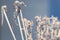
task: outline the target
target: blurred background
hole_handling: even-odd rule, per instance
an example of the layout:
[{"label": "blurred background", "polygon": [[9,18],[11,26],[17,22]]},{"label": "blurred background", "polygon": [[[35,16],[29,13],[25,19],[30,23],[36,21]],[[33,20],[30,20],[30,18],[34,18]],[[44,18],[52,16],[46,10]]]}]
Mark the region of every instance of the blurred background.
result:
[{"label": "blurred background", "polygon": [[[24,1],[27,6],[28,7],[24,7],[22,11],[24,17],[30,20],[33,20],[35,24],[35,20],[34,17],[37,16],[46,16],[46,15],[50,17],[50,16],[54,15],[52,16],[57,16],[60,21],[60,0],[18,0],[20,1]],[[13,15],[12,14],[14,13],[14,9],[13,4],[15,0],[0,0],[0,9],[2,5],[7,5],[8,8],[6,9],[8,10],[7,13],[9,20],[12,26],[13,25],[15,26],[13,27],[12,27],[17,39],[17,40],[21,40],[21,36],[18,35],[20,35],[19,30],[19,28],[14,24],[13,19]],[[4,18],[4,22],[3,26],[0,25],[0,40],[13,40],[11,33],[7,24],[6,20]],[[37,40],[36,39],[35,33],[36,35],[35,30],[36,25],[34,24],[32,33],[33,37],[32,35],[33,39],[33,40]],[[1,12],[0,13],[0,22],[1,24]],[[0,10],[1,11],[1,8]]]}]

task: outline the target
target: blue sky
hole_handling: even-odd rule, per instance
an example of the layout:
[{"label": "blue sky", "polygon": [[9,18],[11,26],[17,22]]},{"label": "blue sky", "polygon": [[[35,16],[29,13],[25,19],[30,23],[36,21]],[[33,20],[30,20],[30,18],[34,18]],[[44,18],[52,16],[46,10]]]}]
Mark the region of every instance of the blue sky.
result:
[{"label": "blue sky", "polygon": [[[57,16],[59,19],[60,21],[60,14],[59,16],[60,12],[60,0],[22,0],[23,1],[26,3],[27,7],[24,7],[23,10],[23,16],[28,19],[33,20],[34,20],[35,23],[35,19],[34,18],[36,15],[41,16],[45,16],[45,15],[49,16],[54,15],[52,16]],[[1,1],[0,2],[0,6],[5,5],[7,5],[8,9],[8,10],[7,14],[11,24],[12,25],[13,23],[14,27],[12,27],[16,36],[17,40],[21,40],[21,36],[18,35],[20,35],[19,30],[18,26],[17,28],[16,25],[15,26],[13,22],[12,24],[13,20],[13,15],[12,15],[14,11],[13,6],[13,4],[14,0],[3,0]],[[13,40],[13,39],[8,26],[6,22],[6,20],[4,20],[4,24],[1,29],[2,36],[1,34],[1,40]],[[33,39],[35,40],[35,36],[34,38],[35,35],[33,34]],[[34,24],[33,30],[34,29],[35,29],[36,24],[35,26]],[[22,1],[20,0],[18,0],[20,1]],[[34,30],[33,31],[34,34]]]}]

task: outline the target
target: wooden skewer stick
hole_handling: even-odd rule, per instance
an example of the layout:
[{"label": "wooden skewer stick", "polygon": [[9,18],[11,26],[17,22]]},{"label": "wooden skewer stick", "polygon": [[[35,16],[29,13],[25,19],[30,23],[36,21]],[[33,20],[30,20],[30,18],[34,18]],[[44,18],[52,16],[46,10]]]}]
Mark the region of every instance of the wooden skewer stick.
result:
[{"label": "wooden skewer stick", "polygon": [[2,9],[4,13],[3,13],[8,24],[9,28],[14,40],[16,40],[16,38],[12,29],[9,21],[7,15],[5,11],[5,8],[8,6],[2,6],[3,9]]}]

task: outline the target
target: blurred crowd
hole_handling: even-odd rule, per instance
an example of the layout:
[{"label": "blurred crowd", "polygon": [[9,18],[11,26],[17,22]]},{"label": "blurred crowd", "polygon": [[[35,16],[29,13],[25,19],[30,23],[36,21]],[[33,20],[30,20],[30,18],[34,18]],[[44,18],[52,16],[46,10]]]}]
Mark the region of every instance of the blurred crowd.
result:
[{"label": "blurred crowd", "polygon": [[[35,16],[36,26],[37,39],[38,40],[60,40],[60,20],[59,22],[58,17],[50,16],[52,17],[45,16],[43,17],[39,16]],[[27,35],[27,39],[29,40],[33,40],[32,35],[32,28],[34,24],[35,23],[31,20],[29,20],[25,18],[22,20],[24,21],[25,29]]]}]

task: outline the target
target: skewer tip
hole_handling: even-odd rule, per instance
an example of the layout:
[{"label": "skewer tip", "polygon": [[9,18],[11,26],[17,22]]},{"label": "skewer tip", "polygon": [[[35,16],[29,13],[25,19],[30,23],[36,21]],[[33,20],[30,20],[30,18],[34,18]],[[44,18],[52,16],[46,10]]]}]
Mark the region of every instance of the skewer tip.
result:
[{"label": "skewer tip", "polygon": [[5,5],[4,4],[1,8],[2,11],[7,11],[7,6]]}]

